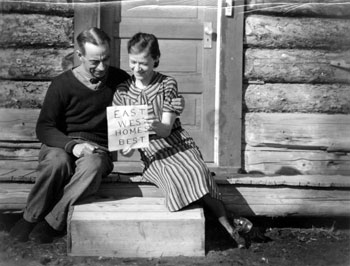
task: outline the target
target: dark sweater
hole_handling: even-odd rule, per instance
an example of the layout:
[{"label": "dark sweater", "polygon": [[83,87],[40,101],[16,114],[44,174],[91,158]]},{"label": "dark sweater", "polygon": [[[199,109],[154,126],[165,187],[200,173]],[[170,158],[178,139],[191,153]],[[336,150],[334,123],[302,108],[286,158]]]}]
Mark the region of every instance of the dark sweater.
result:
[{"label": "dark sweater", "polygon": [[111,67],[109,69],[107,80],[104,87],[95,91],[88,88],[84,85],[76,78],[71,69],[54,78],[46,94],[36,127],[36,133],[39,140],[44,144],[49,146],[62,148],[71,154],[73,146],[76,144],[75,138],[78,138],[98,143],[103,146],[107,146],[108,139],[107,132],[106,107],[111,105],[116,86],[130,77],[124,70]]}]

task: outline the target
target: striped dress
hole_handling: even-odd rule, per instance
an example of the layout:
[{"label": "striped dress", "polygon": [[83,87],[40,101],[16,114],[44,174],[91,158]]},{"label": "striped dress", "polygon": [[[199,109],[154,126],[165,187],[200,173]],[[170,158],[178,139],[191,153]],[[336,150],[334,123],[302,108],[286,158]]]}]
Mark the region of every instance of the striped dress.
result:
[{"label": "striped dress", "polygon": [[[164,139],[155,135],[150,135],[150,144],[148,148],[139,149],[144,166],[143,178],[153,183],[165,192],[166,204],[167,208],[171,211],[176,211],[185,207],[209,193],[213,197],[219,199],[221,198],[220,194],[209,169],[206,165],[203,159],[200,151],[191,137],[182,127],[179,118],[176,118],[170,135]],[[113,99],[113,105],[130,105],[147,104],[149,115],[154,115],[161,121],[163,112],[177,112],[170,104],[172,99],[177,97],[177,84],[174,78],[156,72],[150,83],[145,89],[140,89],[135,86],[135,79],[134,77],[123,83],[118,86]]]}]

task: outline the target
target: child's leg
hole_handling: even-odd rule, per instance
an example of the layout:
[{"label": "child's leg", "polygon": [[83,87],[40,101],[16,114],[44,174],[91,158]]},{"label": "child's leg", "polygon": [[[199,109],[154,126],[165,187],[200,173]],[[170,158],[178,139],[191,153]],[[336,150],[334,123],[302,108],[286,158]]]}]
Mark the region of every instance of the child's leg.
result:
[{"label": "child's leg", "polygon": [[246,243],[244,239],[240,236],[237,229],[232,226],[228,219],[226,209],[222,201],[212,197],[211,196],[210,194],[206,194],[202,199],[203,202],[218,219],[220,223],[226,230],[229,234],[237,243],[239,248],[243,248],[246,247]]}]

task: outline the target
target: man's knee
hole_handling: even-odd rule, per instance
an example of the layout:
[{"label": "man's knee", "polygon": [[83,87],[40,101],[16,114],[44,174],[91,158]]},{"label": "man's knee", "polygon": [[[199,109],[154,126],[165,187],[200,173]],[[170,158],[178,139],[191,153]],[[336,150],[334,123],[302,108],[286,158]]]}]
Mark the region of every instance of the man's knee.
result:
[{"label": "man's knee", "polygon": [[62,149],[58,148],[48,147],[43,147],[40,153],[39,158],[39,169],[43,167],[49,167],[52,169],[67,169],[68,171],[72,171],[71,167],[72,163],[72,157]]},{"label": "man's knee", "polygon": [[92,172],[97,172],[101,171],[103,175],[104,174],[109,174],[113,169],[113,163],[111,159],[107,154],[103,153],[96,153],[91,155],[85,156],[81,158],[77,161],[77,166],[82,167],[87,171]]}]

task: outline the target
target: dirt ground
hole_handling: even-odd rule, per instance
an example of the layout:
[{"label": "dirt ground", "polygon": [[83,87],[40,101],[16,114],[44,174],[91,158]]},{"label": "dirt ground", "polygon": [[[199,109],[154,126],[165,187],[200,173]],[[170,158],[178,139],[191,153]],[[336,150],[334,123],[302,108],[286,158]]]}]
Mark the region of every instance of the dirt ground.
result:
[{"label": "dirt ground", "polygon": [[184,265],[188,266],[203,265],[222,265],[255,266],[261,265],[296,266],[350,266],[350,220],[342,218],[292,218],[278,218],[250,217],[255,225],[268,230],[265,234],[273,240],[266,243],[253,242],[249,250],[240,250],[232,246],[232,242],[214,218],[206,216],[206,257],[183,257],[135,258],[78,257],[67,256],[66,249],[66,237],[57,238],[52,244],[39,245],[31,242],[23,243],[15,243],[9,237],[9,230],[20,216],[16,214],[0,214],[0,266],[35,266],[39,265],[54,266],[108,266],[131,265],[158,266],[165,265],[170,266]]}]

